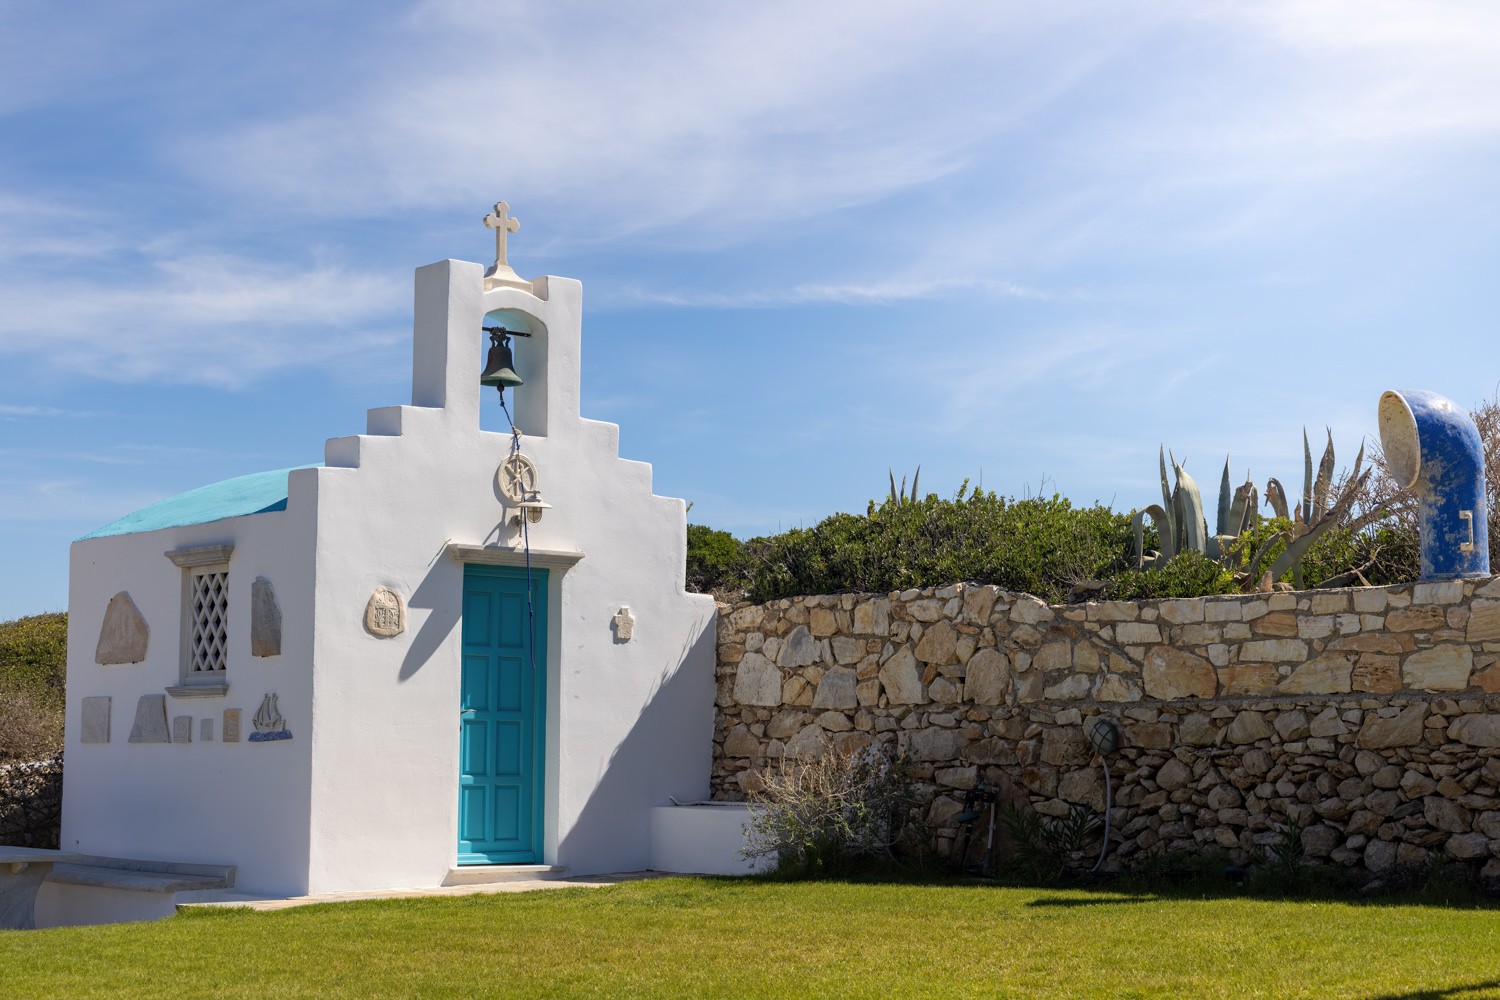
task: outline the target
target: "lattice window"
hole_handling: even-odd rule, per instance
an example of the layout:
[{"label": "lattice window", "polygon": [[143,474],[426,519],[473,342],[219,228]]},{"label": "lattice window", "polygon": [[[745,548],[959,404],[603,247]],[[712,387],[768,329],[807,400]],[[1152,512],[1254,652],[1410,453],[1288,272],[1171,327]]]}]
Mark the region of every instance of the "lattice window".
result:
[{"label": "lattice window", "polygon": [[189,672],[190,676],[221,674],[226,670],[227,648],[227,571],[193,572],[190,587],[190,610],[191,622]]}]

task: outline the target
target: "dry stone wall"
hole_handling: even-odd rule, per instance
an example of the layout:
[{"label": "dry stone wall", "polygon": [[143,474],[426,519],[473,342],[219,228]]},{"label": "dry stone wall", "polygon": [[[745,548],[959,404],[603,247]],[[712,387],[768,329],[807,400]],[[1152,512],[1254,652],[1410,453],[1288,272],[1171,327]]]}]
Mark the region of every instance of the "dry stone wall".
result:
[{"label": "dry stone wall", "polygon": [[1119,723],[1123,747],[1108,760],[1114,791],[1112,864],[1129,864],[1147,851],[1223,848],[1239,863],[1283,837],[1289,819],[1299,825],[1309,858],[1383,872],[1427,862],[1436,854],[1500,874],[1500,578],[1376,588],[1057,606],[987,586],[961,585],[880,595],[819,596],[719,607],[714,796],[741,799],[779,759],[817,753],[828,743],[852,749],[878,742],[897,748],[914,761],[928,820],[943,851],[953,840],[964,791],[986,781],[1025,793],[1043,814],[1064,815],[1076,803],[1103,810],[1106,789],[1083,728],[1097,715]]}]

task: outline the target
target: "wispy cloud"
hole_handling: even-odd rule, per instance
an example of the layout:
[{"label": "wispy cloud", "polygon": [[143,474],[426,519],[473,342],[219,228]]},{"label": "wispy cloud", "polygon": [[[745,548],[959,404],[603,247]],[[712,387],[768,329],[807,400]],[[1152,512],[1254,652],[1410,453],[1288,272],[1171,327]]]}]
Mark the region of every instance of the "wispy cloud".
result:
[{"label": "wispy cloud", "polygon": [[125,269],[111,273],[111,283],[93,285],[82,295],[71,277],[55,273],[37,279],[0,282],[7,308],[0,315],[0,353],[31,357],[64,369],[85,364],[95,376],[118,381],[153,380],[227,386],[239,385],[275,370],[324,364],[334,358],[395,345],[398,334],[372,334],[360,326],[405,306],[407,283],[325,263],[303,267],[228,256],[196,255],[155,261],[137,274]]},{"label": "wispy cloud", "polygon": [[871,283],[818,283],[800,284],[784,288],[726,292],[703,291],[693,292],[658,291],[637,286],[630,286],[602,297],[605,307],[664,306],[718,309],[769,309],[821,304],[864,305],[939,298],[957,295],[1030,299],[1047,299],[1053,296],[1049,292],[1008,281],[951,278],[890,280]]},{"label": "wispy cloud", "polygon": [[95,412],[47,406],[0,404],[0,419],[45,418],[93,418],[105,415]]}]

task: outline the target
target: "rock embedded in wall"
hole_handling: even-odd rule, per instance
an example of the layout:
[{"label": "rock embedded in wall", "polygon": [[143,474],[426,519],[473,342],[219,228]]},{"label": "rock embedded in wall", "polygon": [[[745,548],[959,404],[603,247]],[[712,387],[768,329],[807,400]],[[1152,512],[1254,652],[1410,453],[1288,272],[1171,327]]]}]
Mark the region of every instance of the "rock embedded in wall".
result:
[{"label": "rock embedded in wall", "polygon": [[128,739],[128,743],[170,743],[166,710],[165,695],[142,695],[138,701],[134,723]]},{"label": "rock embedded in wall", "polygon": [[180,744],[192,743],[193,733],[193,717],[189,715],[181,715],[173,718],[172,727],[172,742]]},{"label": "rock embedded in wall", "polygon": [[86,744],[107,744],[110,740],[111,697],[107,696],[89,696],[82,699],[81,717],[80,742]]},{"label": "rock embedded in wall", "polygon": [[629,607],[622,606],[612,618],[616,641],[623,643],[632,640],[636,619],[632,614]]},{"label": "rock embedded in wall", "polygon": [[241,727],[242,709],[225,709],[222,713],[222,741],[226,743],[235,743],[240,741],[241,735]]},{"label": "rock embedded in wall", "polygon": [[251,595],[251,627],[250,634],[252,655],[258,657],[280,656],[282,648],[282,616],[271,582],[264,577],[258,577],[252,582]]},{"label": "rock embedded in wall", "polygon": [[149,642],[149,627],[128,593],[122,590],[111,598],[106,608],[96,646],[95,661],[102,665],[140,663],[146,658]]},{"label": "rock embedded in wall", "polygon": [[381,638],[395,637],[406,631],[406,605],[400,594],[390,588],[380,587],[373,591],[367,603],[364,619],[364,627],[371,635]]}]

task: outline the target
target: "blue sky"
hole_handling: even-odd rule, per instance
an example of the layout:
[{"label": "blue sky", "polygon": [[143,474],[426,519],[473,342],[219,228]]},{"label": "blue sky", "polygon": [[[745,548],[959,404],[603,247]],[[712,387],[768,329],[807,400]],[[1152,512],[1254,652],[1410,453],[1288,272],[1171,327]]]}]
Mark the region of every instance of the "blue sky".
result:
[{"label": "blue sky", "polygon": [[366,408],[409,400],[411,269],[446,256],[489,262],[494,241],[479,219],[501,197],[523,223],[509,256],[522,275],[567,274],[585,282],[584,415],[621,424],[621,454],[655,464],[655,490],[693,501],[692,519],[748,537],[858,509],[920,463],[924,488],[950,495],[966,477],[1007,495],[1054,491],[1127,509],[1154,499],[1156,447],[1164,442],[1211,484],[1227,452],[1237,475],[1298,477],[1301,428],[1332,427],[1343,463],[1375,428],[1376,400],[1387,387],[1427,387],[1472,406],[1500,386],[1495,269],[1500,232],[1500,7],[1487,3],[1410,2],[840,3],[467,2],[0,3],[0,553],[0,618],[65,607],[69,541],[152,500],[234,475],[320,460],[324,438],[363,430]]}]

